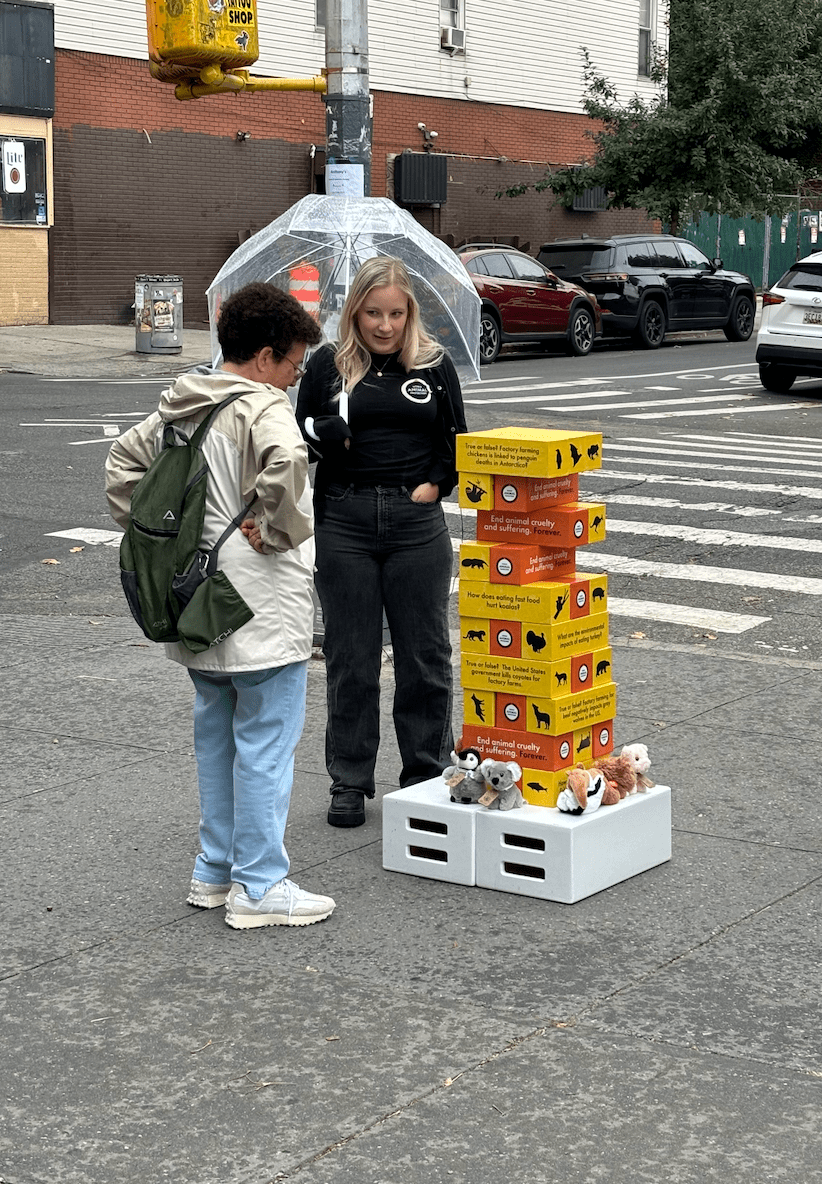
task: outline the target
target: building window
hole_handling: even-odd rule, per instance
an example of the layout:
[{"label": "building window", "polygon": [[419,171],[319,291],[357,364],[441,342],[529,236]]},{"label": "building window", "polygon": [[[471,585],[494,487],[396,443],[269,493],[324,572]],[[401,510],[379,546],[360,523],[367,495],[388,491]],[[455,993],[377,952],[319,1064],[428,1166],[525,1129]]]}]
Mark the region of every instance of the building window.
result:
[{"label": "building window", "polygon": [[315,0],[315,14],[316,26],[319,28],[324,28],[326,23],[326,0]]},{"label": "building window", "polygon": [[653,25],[653,0],[640,0],[639,9],[638,74],[647,76],[651,74],[653,41],[652,35]]},{"label": "building window", "polygon": [[461,15],[460,10],[461,4],[461,0],[440,0],[440,22],[442,28],[461,28]]}]

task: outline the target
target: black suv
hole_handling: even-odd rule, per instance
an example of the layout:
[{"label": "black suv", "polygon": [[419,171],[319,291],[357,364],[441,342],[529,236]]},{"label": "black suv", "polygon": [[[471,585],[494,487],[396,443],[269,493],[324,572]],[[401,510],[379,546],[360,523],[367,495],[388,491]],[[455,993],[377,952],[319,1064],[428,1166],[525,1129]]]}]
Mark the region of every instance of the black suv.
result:
[{"label": "black suv", "polygon": [[601,309],[603,336],[632,335],[643,348],[658,349],[668,331],[722,328],[730,341],[745,341],[752,335],[755,313],[755,288],[749,276],[723,268],[721,259],[709,260],[691,241],[666,235],[616,235],[603,239],[585,238],[543,244],[536,258],[560,278],[578,284],[594,295]]}]

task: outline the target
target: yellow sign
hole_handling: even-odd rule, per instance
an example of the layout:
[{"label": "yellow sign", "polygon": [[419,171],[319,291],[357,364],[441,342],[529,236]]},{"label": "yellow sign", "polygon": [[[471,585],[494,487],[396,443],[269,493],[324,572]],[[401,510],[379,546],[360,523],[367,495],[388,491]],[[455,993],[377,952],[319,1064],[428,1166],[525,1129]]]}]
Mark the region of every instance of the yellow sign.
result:
[{"label": "yellow sign", "polygon": [[256,0],[146,0],[149,57],[156,63],[199,68],[212,64],[231,69],[248,66],[257,60],[259,53]]}]

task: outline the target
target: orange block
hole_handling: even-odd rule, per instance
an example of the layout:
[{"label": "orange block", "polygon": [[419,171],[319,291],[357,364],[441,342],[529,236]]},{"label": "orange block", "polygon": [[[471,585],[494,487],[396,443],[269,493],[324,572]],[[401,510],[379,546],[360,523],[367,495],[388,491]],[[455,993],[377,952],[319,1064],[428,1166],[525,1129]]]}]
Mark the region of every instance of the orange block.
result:
[{"label": "orange block", "polygon": [[480,542],[467,542],[460,545],[460,579],[520,586],[574,573],[575,567],[575,550],[567,548],[550,548],[528,543],[518,544],[491,544]]},{"label": "orange block", "polygon": [[577,759],[584,759],[574,755],[574,738],[572,734],[559,737],[538,736],[525,732],[502,729],[495,727],[488,728],[466,725],[462,729],[460,748],[473,747],[480,751],[484,759],[513,760],[522,766],[529,766],[549,771],[572,766]]},{"label": "orange block", "polygon": [[557,547],[574,547],[606,539],[604,504],[573,501],[565,504],[523,513],[506,509],[489,511],[478,509],[476,535],[479,542],[519,542],[532,541],[542,546]]},{"label": "orange block", "polygon": [[577,500],[579,479],[577,475],[568,475],[553,479],[494,475],[493,480],[493,508],[497,510],[511,510],[522,512],[563,504]]}]

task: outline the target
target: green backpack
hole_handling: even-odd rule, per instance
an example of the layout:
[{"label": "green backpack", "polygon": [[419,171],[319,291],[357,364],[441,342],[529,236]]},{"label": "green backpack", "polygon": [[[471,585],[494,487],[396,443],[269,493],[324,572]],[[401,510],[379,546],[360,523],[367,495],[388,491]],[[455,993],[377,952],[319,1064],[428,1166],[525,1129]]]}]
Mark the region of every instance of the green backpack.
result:
[{"label": "green backpack", "polygon": [[121,580],[129,608],[146,637],[155,642],[180,642],[193,652],[200,652],[222,642],[255,615],[222,571],[217,570],[219,547],[246,517],[256,497],[234,518],[210,551],[201,550],[209,469],[201,445],[215,415],[243,393],[238,391],[215,406],[189,438],[179,427],[169,423],[164,426],[161,450],[135,488],[131,498],[130,520],[120,546]]}]

